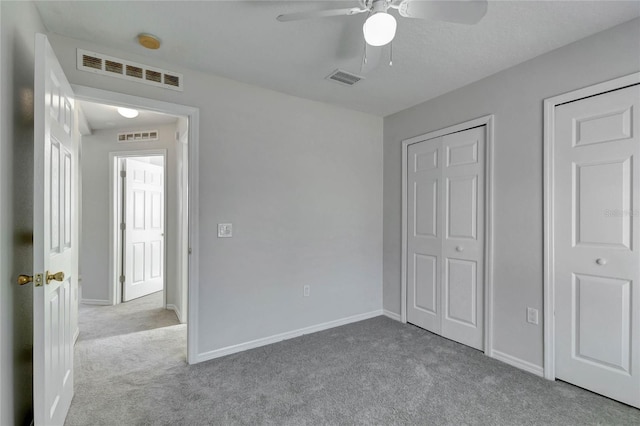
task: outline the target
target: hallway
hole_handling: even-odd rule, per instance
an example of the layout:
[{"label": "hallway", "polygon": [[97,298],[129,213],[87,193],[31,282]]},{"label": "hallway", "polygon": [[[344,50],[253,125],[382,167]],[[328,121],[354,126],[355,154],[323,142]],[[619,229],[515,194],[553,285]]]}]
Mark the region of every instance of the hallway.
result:
[{"label": "hallway", "polygon": [[[125,394],[130,404],[138,406],[145,402],[133,396],[134,390],[153,386],[158,374],[173,367],[186,365],[186,349],[187,325],[179,323],[174,312],[163,308],[163,291],[128,302],[113,306],[80,305],[79,312],[80,335],[75,346],[75,394],[65,425],[108,424],[123,424],[128,417],[128,409],[120,400],[115,408],[113,396]],[[109,412],[123,417],[111,417],[107,423],[99,418],[98,412]]]}]

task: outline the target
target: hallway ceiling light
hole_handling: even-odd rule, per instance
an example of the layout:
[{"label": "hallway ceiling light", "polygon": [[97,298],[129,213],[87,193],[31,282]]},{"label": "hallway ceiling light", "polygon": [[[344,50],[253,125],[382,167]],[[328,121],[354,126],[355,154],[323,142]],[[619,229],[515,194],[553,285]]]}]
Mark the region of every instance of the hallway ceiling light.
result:
[{"label": "hallway ceiling light", "polygon": [[138,110],[128,108],[118,107],[117,110],[120,115],[126,118],[136,118],[139,114]]}]

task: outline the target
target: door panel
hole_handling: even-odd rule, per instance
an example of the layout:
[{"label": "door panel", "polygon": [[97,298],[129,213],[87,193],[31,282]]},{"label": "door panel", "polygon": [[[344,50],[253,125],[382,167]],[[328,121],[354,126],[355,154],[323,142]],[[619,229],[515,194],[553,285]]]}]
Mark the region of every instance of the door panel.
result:
[{"label": "door panel", "polygon": [[636,130],[640,124],[640,86],[634,86],[558,106],[555,112],[554,181],[554,252],[556,377],[640,408],[640,258],[637,247],[640,238],[638,192],[640,181],[638,158],[640,154],[640,138]]},{"label": "door panel", "polygon": [[426,180],[422,183],[415,182],[414,187],[413,203],[414,207],[414,222],[415,236],[432,237],[437,237],[437,208],[438,186],[438,181],[434,179],[430,180]]},{"label": "door panel", "polygon": [[442,137],[412,145],[408,148],[408,186],[410,193],[408,197],[408,255],[407,276],[407,318],[409,322],[436,333],[440,333],[441,323],[440,305],[441,277],[441,217],[440,208],[442,195],[440,190]]},{"label": "door panel", "polygon": [[[575,245],[581,244],[617,247],[630,250],[631,215],[622,212],[630,212],[631,192],[632,183],[631,178],[631,157],[619,160],[593,163],[584,163],[574,162],[574,187],[575,201],[574,216],[573,220],[576,228]],[[608,206],[609,213],[605,212],[596,206]]]},{"label": "door panel", "polygon": [[476,313],[477,281],[476,262],[457,259],[447,259],[446,277],[445,284],[445,307],[446,305],[445,315],[447,320],[456,321],[474,327],[476,326],[477,317]]},{"label": "door panel", "polygon": [[415,279],[413,280],[412,287],[415,297],[415,308],[420,309],[434,315],[438,313],[437,303],[436,305],[438,284],[437,279],[437,257],[419,254],[415,254],[414,265],[415,270],[414,275]]},{"label": "door panel", "polygon": [[[73,243],[78,228],[73,207],[77,195],[74,175],[76,156],[76,143],[72,137],[74,106],[73,93],[45,35],[36,34],[36,47],[34,123],[34,234],[33,238],[34,254],[33,273],[43,274],[42,281],[35,286],[33,294],[34,328],[33,368],[34,378],[34,425],[63,425],[73,395],[73,352],[72,293],[77,281],[78,252]],[[47,275],[61,272],[65,275],[47,280]]]},{"label": "door panel", "polygon": [[[576,315],[574,319],[574,336],[576,336],[573,351],[578,358],[607,367],[611,367],[629,373],[629,354],[631,350],[629,338],[630,312],[630,282],[625,280],[574,274],[573,301],[576,307]],[[607,315],[611,312],[619,312],[616,316]]]},{"label": "door panel", "polygon": [[465,176],[447,179],[447,192],[446,196],[447,202],[447,236],[450,238],[466,238],[476,240],[477,210],[476,212],[478,191],[477,184],[477,175]]},{"label": "door panel", "polygon": [[449,159],[447,166],[443,171],[447,184],[445,211],[446,231],[442,244],[442,251],[445,270],[445,276],[443,281],[446,291],[442,292],[443,302],[446,310],[442,323],[442,335],[456,341],[480,350],[484,349],[484,198],[485,126],[443,136],[443,144]]},{"label": "door panel", "polygon": [[[409,145],[407,153],[409,167],[407,178],[409,191],[408,198],[408,210],[407,321],[456,341],[479,349],[483,349],[484,257],[484,165],[485,127],[480,127]],[[445,165],[439,162],[440,158],[445,158]]]},{"label": "door panel", "polygon": [[163,290],[164,284],[164,167],[137,160],[133,158],[124,159],[126,173],[125,184],[125,243],[124,272],[125,280],[123,287],[123,301],[127,301]]}]

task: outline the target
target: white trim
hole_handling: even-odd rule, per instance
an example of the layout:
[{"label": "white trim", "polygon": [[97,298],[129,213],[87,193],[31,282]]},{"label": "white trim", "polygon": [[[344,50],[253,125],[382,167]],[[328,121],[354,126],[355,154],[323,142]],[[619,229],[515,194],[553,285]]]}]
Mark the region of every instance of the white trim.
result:
[{"label": "white trim", "polygon": [[366,313],[356,315],[307,327],[254,340],[202,353],[197,355],[196,362],[201,362],[252,349],[290,339],[344,325],[365,320],[382,315],[384,310],[380,309]]},{"label": "white trim", "polygon": [[187,312],[188,317],[187,332],[187,361],[191,364],[197,362],[198,346],[198,322],[199,250],[199,160],[198,156],[199,148],[199,140],[200,116],[198,108],[146,98],[84,86],[72,85],[77,100],[82,100],[107,103],[111,105],[144,109],[152,111],[188,117],[189,123],[188,140],[189,156],[188,163],[189,179],[188,183],[189,203],[189,210],[188,214],[190,247],[191,253],[189,257],[188,303]]},{"label": "white trim", "polygon": [[81,299],[80,302],[81,304],[92,305],[110,306],[112,304],[110,300],[92,299]]},{"label": "white trim", "polygon": [[177,306],[173,304],[166,304],[166,309],[169,310],[173,310],[175,313],[180,323],[184,325],[185,321],[182,314]]},{"label": "white trim", "polygon": [[[167,200],[168,184],[168,175],[167,171],[168,149],[157,149],[153,150],[121,151],[108,152],[109,167],[109,197],[110,201],[109,210],[109,267],[108,280],[109,284],[108,291],[109,299],[114,306],[122,302],[122,286],[119,280],[119,272],[122,271],[121,256],[123,251],[121,233],[119,229],[120,219],[117,213],[122,211],[122,184],[120,174],[121,169],[118,160],[123,158],[153,156],[162,156],[164,160],[164,199]],[[163,306],[166,306],[167,284],[167,262],[166,237],[163,242],[164,265],[163,278]],[[163,230],[164,235],[167,235],[166,225],[168,214],[168,203],[165,202]]]},{"label": "white trim", "polygon": [[73,344],[75,345],[79,336],[80,332],[79,327],[77,327],[74,333],[73,340]]},{"label": "white trim", "polygon": [[540,377],[543,377],[543,369],[542,367],[521,359],[504,353],[493,349],[492,353],[494,353],[492,357],[500,361],[533,374]]},{"label": "white trim", "polygon": [[393,320],[397,321],[402,322],[402,319],[400,314],[389,311],[390,310],[383,309],[383,315]]},{"label": "white trim", "polygon": [[484,269],[485,271],[484,296],[484,353],[489,356],[493,356],[493,251],[494,247],[493,240],[494,178],[494,163],[493,159],[494,151],[495,123],[494,115],[488,115],[408,139],[402,141],[402,217],[401,276],[401,308],[400,319],[402,323],[407,323],[407,272],[406,268],[407,260],[407,234],[408,230],[406,221],[408,205],[407,194],[407,155],[409,145],[457,132],[485,125],[486,142],[485,149],[485,237]]},{"label": "white trim", "polygon": [[555,109],[558,105],[636,84],[640,84],[640,71],[632,74],[545,99],[544,104],[544,232],[544,305],[543,313],[544,321],[544,378],[555,381],[555,325],[554,316],[555,296],[554,269],[554,227],[553,216],[554,208],[553,204],[555,183],[553,171],[554,167],[554,155]]}]

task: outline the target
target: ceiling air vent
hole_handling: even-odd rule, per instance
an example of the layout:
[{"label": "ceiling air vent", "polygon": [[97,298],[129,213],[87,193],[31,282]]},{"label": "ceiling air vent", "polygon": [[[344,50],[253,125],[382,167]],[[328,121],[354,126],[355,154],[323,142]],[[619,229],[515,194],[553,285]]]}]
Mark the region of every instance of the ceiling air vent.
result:
[{"label": "ceiling air vent", "polygon": [[158,140],[158,130],[150,130],[148,131],[140,131],[132,132],[118,133],[117,137],[117,141],[122,143],[123,142],[152,141]]},{"label": "ceiling air vent", "polygon": [[358,76],[339,69],[337,69],[328,76],[326,78],[329,80],[345,85],[352,86],[357,83],[365,77]]},{"label": "ceiling air vent", "polygon": [[183,78],[182,74],[152,67],[145,65],[112,57],[98,53],[77,49],[77,68],[80,70],[138,82],[150,85],[179,91],[183,91]]}]

